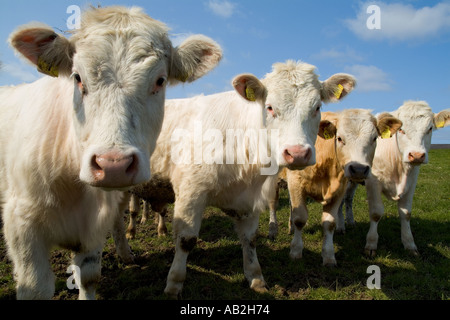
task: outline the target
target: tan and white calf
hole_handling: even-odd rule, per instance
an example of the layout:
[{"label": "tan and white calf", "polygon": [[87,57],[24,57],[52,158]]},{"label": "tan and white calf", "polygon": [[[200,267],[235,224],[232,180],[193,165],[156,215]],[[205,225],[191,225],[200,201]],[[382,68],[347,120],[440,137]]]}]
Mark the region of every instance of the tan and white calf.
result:
[{"label": "tan and white calf", "polygon": [[205,206],[217,206],[234,219],[237,233],[242,244],[245,276],[251,288],[257,291],[264,291],[266,286],[256,254],[256,235],[260,212],[267,207],[267,202],[274,190],[270,188],[272,179],[276,179],[280,168],[287,166],[293,169],[315,164],[314,144],[318,133],[321,102],[336,102],[351,91],[355,84],[354,78],[345,74],[337,74],[323,82],[319,81],[314,66],[300,62],[274,63],[273,70],[262,81],[248,74],[238,76],[233,80],[234,91],[207,96],[200,96],[188,99],[170,100],[166,102],[165,117],[157,148],[151,159],[152,172],[171,181],[175,195],[173,229],[175,244],[175,255],[168,276],[165,292],[172,297],[181,293],[186,276],[187,257],[196,244]]},{"label": "tan and white calf", "polygon": [[338,113],[326,112],[322,113],[322,120],[320,124],[319,135],[315,145],[316,151],[316,164],[301,170],[294,171],[287,168],[285,174],[289,192],[291,207],[290,230],[292,226],[294,234],[291,244],[290,255],[293,259],[301,259],[303,249],[302,230],[308,219],[307,200],[308,196],[323,205],[322,224],[324,237],[322,249],[323,264],[329,266],[336,265],[333,242],[333,234],[336,226],[338,209],[345,194],[345,188],[348,181],[361,182],[369,176],[377,142],[377,138],[383,133],[385,137],[390,137],[401,125],[400,121],[388,114],[383,114],[377,119],[368,110],[356,109],[349,109]]},{"label": "tan and white calf", "polygon": [[166,86],[168,82],[192,81],[204,74],[218,63],[222,55],[220,46],[205,36],[192,36],[177,48],[173,48],[168,36],[168,29],[164,24],[149,17],[138,8],[107,7],[88,10],[82,14],[81,27],[68,39],[55,33],[50,27],[35,23],[18,28],[10,37],[10,44],[40,71],[48,75],[33,83],[0,88],[0,197],[8,254],[13,263],[18,299],[50,299],[54,293],[54,278],[49,259],[50,251],[56,246],[72,250],[75,254],[72,262],[80,279],[80,299],[95,299],[95,287],[100,278],[102,248],[108,232],[127,204],[123,199],[123,189],[148,181],[150,177],[150,157],[154,150],[163,120]]},{"label": "tan and white calf", "polygon": [[397,202],[401,226],[401,239],[405,249],[417,255],[418,250],[413,237],[410,226],[413,198],[421,164],[428,164],[428,154],[431,144],[432,131],[450,125],[450,108],[435,114],[425,101],[407,101],[392,114],[404,123],[392,139],[379,140],[377,146],[373,163],[372,174],[365,182],[369,206],[370,222],[370,228],[367,235],[365,250],[368,255],[372,256],[376,254],[378,239],[377,225],[384,213],[384,208],[382,200],[382,193],[388,198]]}]

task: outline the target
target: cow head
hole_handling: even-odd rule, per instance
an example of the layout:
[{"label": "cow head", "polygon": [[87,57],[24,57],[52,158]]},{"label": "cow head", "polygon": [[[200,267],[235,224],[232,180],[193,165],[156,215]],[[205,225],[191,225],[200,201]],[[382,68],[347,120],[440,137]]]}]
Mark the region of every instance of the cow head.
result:
[{"label": "cow head", "polygon": [[392,113],[396,117],[401,120],[403,124],[396,134],[397,144],[402,157],[403,162],[414,165],[418,165],[428,163],[428,152],[431,146],[431,142],[432,132],[437,129],[450,125],[450,110],[444,110],[435,115],[425,101],[406,101],[401,107]]},{"label": "cow head", "polygon": [[125,188],[148,181],[150,177],[150,157],[154,150],[163,121],[165,93],[167,83],[190,82],[202,76],[218,64],[222,56],[221,48],[209,38],[199,35],[188,38],[178,48],[173,48],[168,36],[168,28],[162,23],[150,18],[138,8],[109,7],[89,10],[82,15],[81,28],[69,39],[57,34],[50,28],[44,25],[27,25],[20,28],[11,35],[10,44],[42,72],[53,77],[70,77],[74,84],[73,101],[73,121],[81,154],[79,179],[93,186],[109,189]]},{"label": "cow head", "polygon": [[366,179],[369,175],[375,152],[377,137],[390,138],[402,125],[401,121],[389,114],[383,113],[376,119],[368,110],[358,109],[349,109],[338,113],[326,112],[322,113],[322,119],[319,129],[319,136],[323,139],[334,139],[336,161],[344,168],[344,175],[349,179],[356,182],[360,182]]},{"label": "cow head", "polygon": [[273,65],[273,71],[262,80],[268,91],[266,102],[266,119],[267,129],[279,129],[279,141],[277,161],[280,167],[287,166],[291,169],[300,169],[315,164],[315,151],[314,147],[319,127],[322,102],[337,102],[353,90],[356,82],[352,76],[345,74],[337,74],[322,82],[318,80],[318,76],[314,73],[315,67],[305,63],[288,61],[284,63],[277,63]]}]

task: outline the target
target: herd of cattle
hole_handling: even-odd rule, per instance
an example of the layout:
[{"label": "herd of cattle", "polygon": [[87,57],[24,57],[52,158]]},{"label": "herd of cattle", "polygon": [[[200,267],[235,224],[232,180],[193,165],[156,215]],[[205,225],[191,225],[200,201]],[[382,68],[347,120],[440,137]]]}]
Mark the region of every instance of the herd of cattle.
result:
[{"label": "herd of cattle", "polygon": [[[173,230],[175,254],[167,279],[165,293],[170,296],[179,296],[185,279],[188,254],[196,244],[205,206],[216,206],[235,220],[236,228],[243,250],[244,274],[252,289],[263,293],[267,288],[256,253],[255,242],[260,213],[270,207],[270,238],[277,235],[276,211],[279,179],[287,181],[291,206],[290,226],[293,233],[290,255],[294,259],[302,257],[302,229],[307,221],[306,197],[323,203],[323,265],[336,265],[332,233],[346,229],[341,206],[359,183],[365,183],[369,203],[370,225],[365,248],[369,255],[375,255],[378,240],[377,225],[384,212],[380,194],[397,201],[401,224],[401,239],[406,249],[418,253],[410,228],[412,200],[421,164],[427,163],[432,131],[450,124],[450,109],[435,114],[424,101],[407,101],[398,110],[376,116],[365,110],[353,109],[334,113],[321,111],[322,103],[338,102],[355,88],[356,80],[349,74],[336,74],[324,81],[319,80],[313,65],[292,61],[274,64],[272,71],[261,80],[250,74],[237,75],[232,82],[235,90],[214,95],[164,101],[167,84],[195,81],[213,69],[222,58],[222,50],[214,41],[202,35],[191,36],[175,49],[172,45],[165,25],[149,17],[138,8],[106,7],[86,10],[83,15],[81,26],[69,39],[57,34],[46,25],[34,23],[18,28],[10,37],[11,46],[47,76],[30,84],[0,88],[0,197],[5,238],[9,257],[13,263],[18,299],[50,299],[55,293],[55,281],[48,256],[55,246],[74,251],[73,264],[78,266],[80,281],[79,299],[95,299],[95,288],[100,278],[102,249],[108,233],[112,230],[118,255],[126,261],[132,261],[133,256],[127,241],[123,217],[130,202],[131,220],[128,236],[133,237],[139,198],[144,200],[162,217],[158,232],[164,233],[164,219],[167,204],[174,203]],[[243,157],[233,153],[235,144],[243,148]],[[347,222],[352,222],[351,211],[347,211]]]}]

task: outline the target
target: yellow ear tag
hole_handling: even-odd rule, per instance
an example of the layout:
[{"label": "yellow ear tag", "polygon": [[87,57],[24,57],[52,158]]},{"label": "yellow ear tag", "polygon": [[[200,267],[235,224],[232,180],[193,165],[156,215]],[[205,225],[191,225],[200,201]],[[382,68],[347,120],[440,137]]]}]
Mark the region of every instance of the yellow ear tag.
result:
[{"label": "yellow ear tag", "polygon": [[385,131],[382,132],[381,137],[382,139],[386,139],[391,137],[391,132],[389,128],[386,128]]},{"label": "yellow ear tag", "polygon": [[334,92],[335,97],[338,99],[340,99],[341,96],[344,88],[341,84],[338,84],[338,85],[335,91]]},{"label": "yellow ear tag", "polygon": [[323,136],[325,140],[328,140],[333,138],[334,136],[334,134],[330,132],[326,127],[323,132]]},{"label": "yellow ear tag", "polygon": [[175,78],[178,80],[184,83],[185,82],[186,82],[189,77],[189,74],[185,73],[185,74],[180,75],[177,77]]},{"label": "yellow ear tag", "polygon": [[251,101],[256,101],[256,99],[255,94],[253,89],[249,87],[245,87],[247,88],[245,90],[247,99]]},{"label": "yellow ear tag", "polygon": [[43,57],[39,57],[38,60],[37,66],[39,71],[45,74],[49,75],[53,77],[58,77],[59,73],[59,69],[58,67],[54,65],[50,65],[41,58]]},{"label": "yellow ear tag", "polygon": [[439,128],[443,128],[445,123],[445,121],[440,121],[436,123],[436,127]]}]

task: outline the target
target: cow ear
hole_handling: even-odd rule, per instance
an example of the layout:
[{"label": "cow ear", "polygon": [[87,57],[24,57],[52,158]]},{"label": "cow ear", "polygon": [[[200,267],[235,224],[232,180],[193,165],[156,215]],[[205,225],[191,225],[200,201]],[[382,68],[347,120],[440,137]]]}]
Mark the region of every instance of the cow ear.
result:
[{"label": "cow ear", "polygon": [[321,120],[319,126],[319,130],[318,135],[322,138],[326,140],[328,140],[334,138],[337,130],[335,125],[331,122],[327,120]]},{"label": "cow ear", "polygon": [[450,109],[447,109],[440,112],[434,116],[434,123],[437,129],[442,128],[450,125]]},{"label": "cow ear", "polygon": [[29,61],[36,66],[39,72],[55,77],[61,74],[67,76],[71,74],[72,68],[72,59],[75,49],[68,39],[55,33],[49,26],[32,24],[21,27],[10,35],[9,44],[22,55]]},{"label": "cow ear", "polygon": [[201,35],[196,35],[188,37],[179,47],[173,49],[172,62],[170,72],[170,80],[173,85],[178,81],[183,82],[191,82],[203,76],[217,66],[222,58],[222,49],[218,44],[208,37]]},{"label": "cow ear", "polygon": [[322,83],[322,87],[321,96],[322,100],[326,103],[331,102],[337,102],[343,98],[353,90],[356,85],[356,81],[354,77],[350,75],[342,73],[340,73],[332,76],[328,79]]},{"label": "cow ear", "polygon": [[383,139],[392,137],[402,125],[402,121],[396,118],[390,114],[388,113],[381,113],[377,118],[377,127],[379,134]]},{"label": "cow ear", "polygon": [[242,74],[237,76],[233,79],[232,84],[234,88],[242,97],[248,101],[259,101],[264,106],[267,95],[267,89],[259,79],[255,76],[251,74]]}]

